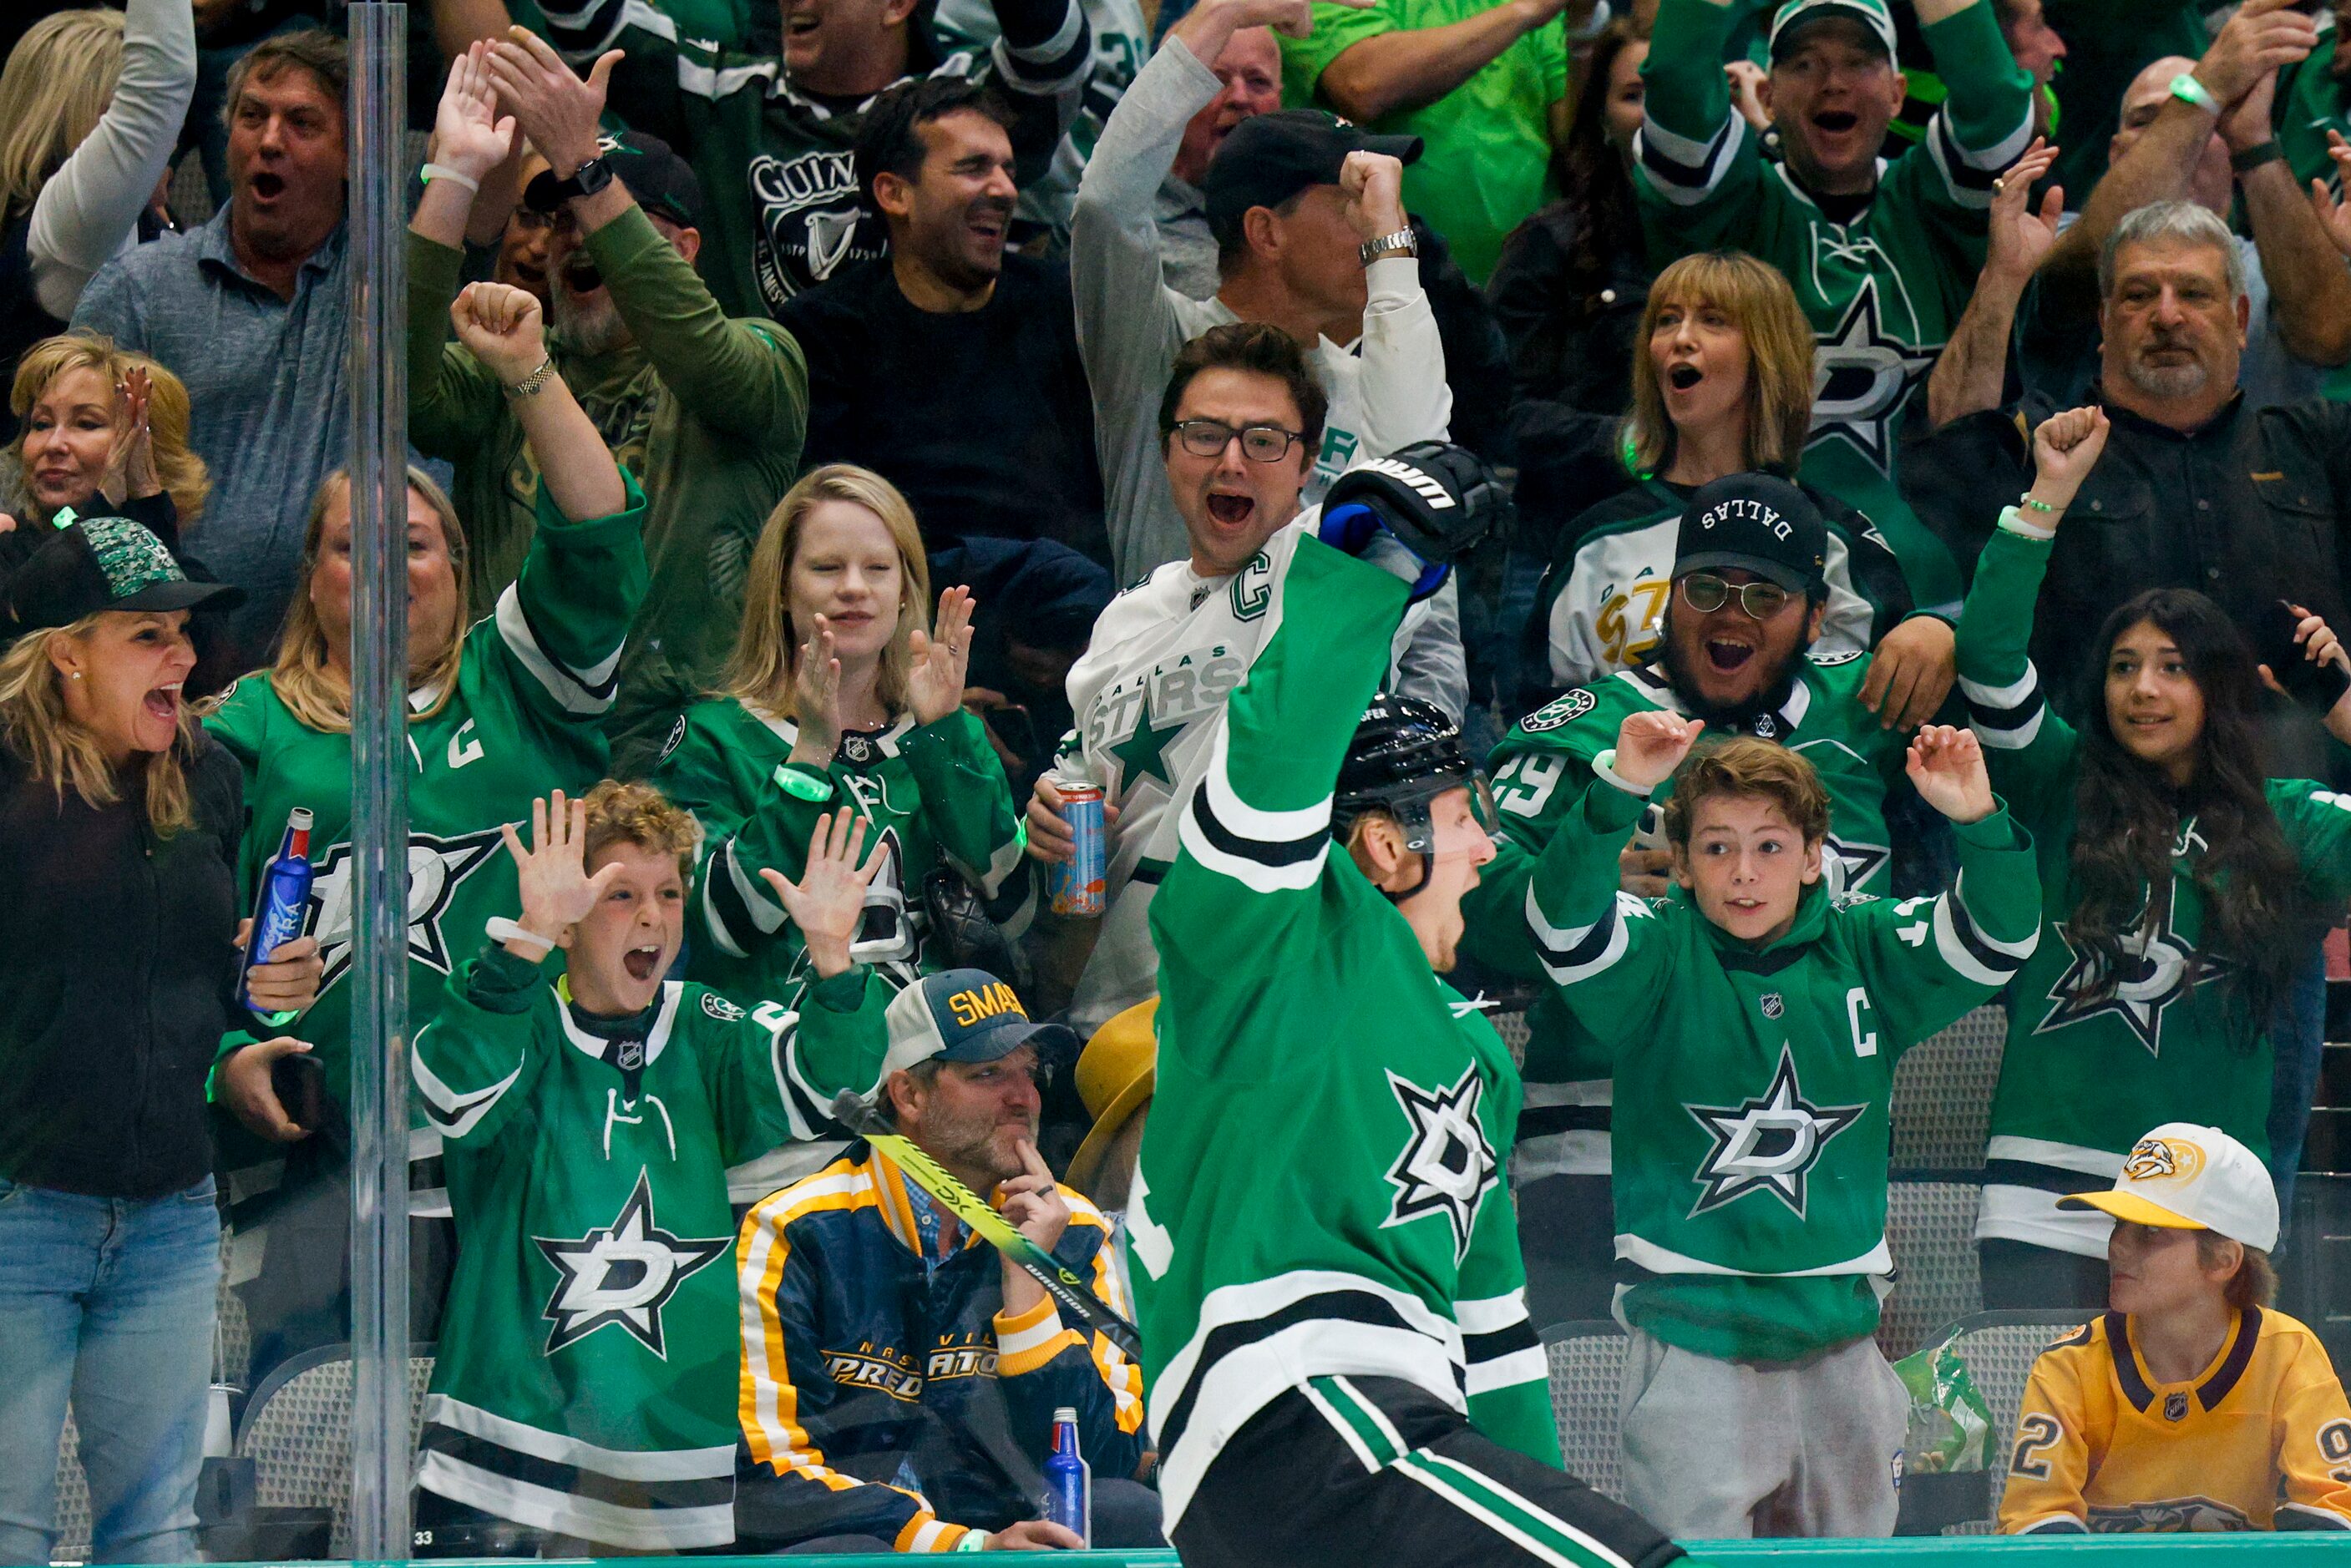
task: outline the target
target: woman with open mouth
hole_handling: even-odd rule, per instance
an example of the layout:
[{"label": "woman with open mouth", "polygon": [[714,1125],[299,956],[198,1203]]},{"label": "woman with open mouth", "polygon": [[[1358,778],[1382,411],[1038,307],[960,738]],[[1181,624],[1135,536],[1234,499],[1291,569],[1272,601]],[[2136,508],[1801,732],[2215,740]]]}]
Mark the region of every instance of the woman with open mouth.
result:
[{"label": "woman with open mouth", "polygon": [[2037,599],[2053,550],[2062,548],[2065,512],[2105,443],[2107,417],[2094,406],[2052,416],[2033,431],[2034,480],[1986,542],[1959,626],[1960,683],[1996,788],[2039,846],[2045,905],[2040,948],[2012,983],[2009,1033],[1993,1099],[1978,1239],[1986,1306],[2098,1309],[2107,1304],[2109,1216],[2058,1205],[2090,1180],[2116,1178],[2146,1128],[2181,1119],[2219,1127],[2266,1160],[2272,1109],[2273,1005],[2327,909],[2351,897],[2351,802],[2312,781],[2263,776],[2263,693],[2306,692],[2337,740],[2351,741],[2351,660],[2322,618],[2284,604],[2261,658],[2217,604],[2194,591],[2154,588],[2111,612],[2092,645],[2074,726],[2058,716],[2027,653]]},{"label": "woman with open mouth", "polygon": [[[1794,479],[1813,418],[1813,337],[1789,283],[1778,270],[1742,254],[1709,253],[1686,257],[1663,269],[1652,286],[1635,340],[1632,406],[1622,434],[1623,485],[1556,530],[1557,546],[1539,593],[1523,662],[1531,685],[1519,699],[1530,711],[1557,693],[1646,661],[1659,646],[1679,523],[1690,494],[1712,481],[1759,469]],[[1827,610],[1813,651],[1825,654],[1875,651],[1873,695],[1887,721],[1909,728],[1933,716],[1954,679],[1949,620],[1917,613],[1900,566],[1865,515],[1835,497],[1797,480],[1829,524]]]},{"label": "woman with open mouth", "polygon": [[[467,541],[450,502],[421,471],[410,469],[405,494],[409,672],[409,1037],[437,1015],[451,971],[482,944],[485,921],[511,910],[517,894],[499,828],[532,798],[556,789],[584,794],[610,768],[601,720],[611,702],[618,656],[647,588],[642,497],[549,359],[537,299],[507,285],[475,283],[450,308],[456,337],[505,383],[539,472],[536,533],[520,575],[488,617],[466,628]],[[263,1086],[256,1115],[270,1140],[225,1149],[225,1170],[287,1162],[269,1206],[234,1214],[241,1236],[265,1221],[273,1229],[258,1277],[239,1287],[253,1324],[253,1377],[288,1355],[347,1337],[348,1282],[340,1262],[349,1210],[342,1115],[349,1078],[350,902],[351,511],[348,483],[339,474],[323,485],[313,504],[298,579],[273,666],[238,680],[204,722],[243,766],[249,818],[235,861],[248,897],[293,808],[312,812],[315,882],[306,929],[320,940],[327,961],[324,993],[298,1027],[319,1067],[321,1121],[306,1124]],[[446,1212],[437,1194],[437,1142],[424,1132],[412,1139],[413,1212]],[[420,1279],[436,1274],[441,1237],[427,1233],[415,1250]],[[427,1327],[437,1286],[420,1302],[419,1334]]]},{"label": "woman with open mouth", "polygon": [[[972,633],[970,590],[948,588],[930,625],[928,563],[912,509],[893,484],[870,470],[835,462],[810,472],[785,496],[767,521],[753,554],[743,624],[720,691],[680,716],[653,778],[664,794],[695,814],[705,833],[690,921],[689,977],[739,998],[789,998],[799,991],[804,944],[758,875],[762,867],[798,878],[816,817],[847,805],[865,820],[885,859],[869,887],[865,918],[852,952],[858,961],[883,966],[895,983],[960,963],[1008,973],[1009,956],[947,951],[951,940],[988,942],[987,919],[1006,918],[1026,888],[1023,848],[1008,779],[979,719],[961,706]],[[953,932],[936,929],[935,916],[963,908]]]},{"label": "woman with open mouth", "polygon": [[[190,620],[235,605],[239,589],[191,579],[162,539],[134,521],[99,512],[53,528],[20,528],[0,537],[0,1562],[47,1563],[56,1543],[54,1481],[58,1438],[71,1401],[91,1493],[93,1561],[192,1561],[221,1249],[206,1099],[216,1052],[232,1031],[271,1033],[245,1003],[292,1016],[315,996],[321,971],[314,942],[298,939],[242,975],[234,846],[243,815],[236,763],[196,724],[183,694],[195,660]],[[219,1064],[223,1085],[246,1080],[291,1040],[243,1047]]]}]

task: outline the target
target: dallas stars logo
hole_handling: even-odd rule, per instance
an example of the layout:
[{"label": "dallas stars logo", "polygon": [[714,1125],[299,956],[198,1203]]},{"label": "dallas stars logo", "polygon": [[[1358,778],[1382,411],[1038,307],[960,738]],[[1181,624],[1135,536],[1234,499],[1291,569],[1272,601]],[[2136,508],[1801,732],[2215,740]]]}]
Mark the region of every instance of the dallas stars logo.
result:
[{"label": "dallas stars logo", "polygon": [[534,1243],[559,1272],[559,1281],[541,1315],[554,1324],[544,1350],[550,1355],[607,1325],[617,1325],[665,1360],[660,1313],[684,1280],[731,1249],[732,1239],[684,1240],[660,1227],[655,1217],[646,1173],[642,1168],[635,1188],[613,1223],[577,1240],[535,1237]]},{"label": "dallas stars logo", "polygon": [[2222,978],[2237,966],[2212,954],[2199,955],[2191,941],[2176,930],[2168,909],[2154,930],[2144,928],[2123,940],[2123,971],[2105,995],[2089,995],[2106,976],[2100,958],[2075,940],[2066,924],[2056,925],[2073,959],[2048,993],[2053,1005],[2036,1028],[2039,1034],[2108,1014],[2117,1017],[2152,1056],[2159,1057],[2165,1011],[2189,995],[2194,985]]},{"label": "dallas stars logo", "polygon": [[1877,292],[1874,281],[1858,290],[1834,331],[1820,335],[1816,343],[1813,417],[1809,446],[1841,436],[1860,451],[1881,474],[1890,472],[1894,420],[1915,387],[1934,365],[1938,353],[1885,335],[1881,330]]},{"label": "dallas stars logo", "polygon": [[1430,1092],[1390,1072],[1386,1076],[1411,1128],[1408,1142],[1385,1175],[1397,1190],[1384,1227],[1405,1223],[1432,1213],[1443,1213],[1452,1229],[1458,1266],[1468,1251],[1478,1206],[1497,1178],[1499,1164],[1477,1116],[1484,1085],[1473,1063],[1452,1087]]},{"label": "dallas stars logo", "polygon": [[1831,1140],[1856,1122],[1867,1106],[1817,1106],[1803,1099],[1790,1049],[1784,1044],[1777,1069],[1764,1096],[1728,1107],[1692,1106],[1684,1106],[1715,1141],[1694,1179],[1706,1189],[1691,1211],[1692,1217],[1730,1202],[1750,1190],[1764,1189],[1780,1199],[1801,1220],[1805,1215],[1807,1176]]},{"label": "dallas stars logo", "polygon": [[[455,837],[412,835],[408,842],[408,955],[444,975],[454,967],[440,924],[463,883],[501,851],[501,836],[496,828]],[[319,939],[325,967],[320,990],[332,986],[350,967],[352,933],[352,846],[345,842],[331,846],[319,862],[312,888],[306,932]]]}]

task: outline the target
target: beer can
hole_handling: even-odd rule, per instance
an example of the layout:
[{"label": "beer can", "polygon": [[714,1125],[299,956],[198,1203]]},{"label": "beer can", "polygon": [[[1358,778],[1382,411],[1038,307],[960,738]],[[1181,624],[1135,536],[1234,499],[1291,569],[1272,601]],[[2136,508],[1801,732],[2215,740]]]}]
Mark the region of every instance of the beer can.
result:
[{"label": "beer can", "polygon": [[1103,790],[1098,785],[1056,774],[1050,782],[1061,800],[1060,813],[1071,826],[1075,842],[1071,859],[1050,866],[1047,883],[1051,910],[1059,916],[1099,917],[1106,908],[1107,855]]},{"label": "beer can", "polygon": [[[297,807],[290,812],[277,854],[266,864],[260,876],[253,920],[239,979],[238,998],[249,1010],[254,1005],[248,988],[251,970],[279,946],[300,936],[307,916],[314,872],[308,855],[313,816],[309,810]],[[290,1021],[292,1013],[259,1014],[274,1026]]]}]

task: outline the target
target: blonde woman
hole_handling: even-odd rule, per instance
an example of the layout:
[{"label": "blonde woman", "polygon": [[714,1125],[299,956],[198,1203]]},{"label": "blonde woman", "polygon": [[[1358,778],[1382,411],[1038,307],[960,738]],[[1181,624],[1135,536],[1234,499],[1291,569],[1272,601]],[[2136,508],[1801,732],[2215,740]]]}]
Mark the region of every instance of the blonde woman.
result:
[{"label": "blonde woman", "polygon": [[[130,519],[90,515],[60,529],[20,530],[0,542],[0,1563],[47,1563],[54,1545],[57,1447],[70,1397],[91,1494],[93,1562],[193,1562],[194,1498],[204,1430],[220,1249],[205,1086],[225,1034],[261,1027],[237,1002],[241,903],[232,858],[243,807],[237,765],[197,727],[181,693],[194,659],[191,616],[231,605],[237,589],[190,580],[160,539]],[[320,980],[315,943],[298,940],[252,971],[255,1002],[291,1015],[308,1004]],[[283,1041],[238,1050],[221,1064],[222,1098],[235,1107]]]},{"label": "blonde woman", "polygon": [[20,427],[13,450],[19,470],[14,506],[25,520],[48,524],[68,508],[79,514],[116,513],[141,523],[173,549],[202,515],[210,487],[207,467],[187,444],[191,404],[185,385],[175,374],[147,357],[119,349],[94,334],[68,333],[45,338],[27,348],[16,368],[8,404]]},{"label": "blonde woman", "polygon": [[[193,13],[187,0],[129,0],[124,12],[77,8],[46,16],[28,28],[0,69],[0,370],[13,366],[26,346],[57,331],[70,317],[85,284],[105,262],[138,240],[140,224],[158,192],[194,91],[197,60]],[[14,437],[14,420],[0,415],[0,441]]]},{"label": "blonde woman", "polygon": [[[467,629],[460,619],[466,591],[466,541],[448,501],[423,473],[410,471],[406,514],[410,679],[410,1034],[436,1014],[451,971],[481,946],[486,920],[510,912],[517,893],[499,830],[535,796],[557,788],[582,794],[606,773],[610,757],[601,730],[621,649],[647,584],[640,495],[548,360],[537,299],[512,286],[474,284],[451,306],[458,337],[506,383],[540,472],[537,535],[517,582],[503,593],[493,614]],[[311,853],[317,875],[306,932],[320,940],[327,966],[320,1002],[301,1023],[302,1047],[320,1063],[329,1127],[348,1098],[350,883],[351,523],[348,484],[340,476],[324,485],[313,507],[298,585],[274,666],[238,680],[204,722],[242,765],[250,821],[236,856],[240,887],[250,891],[295,807],[313,813]],[[331,1231],[308,1245],[271,1245],[246,1300],[255,1320],[255,1374],[282,1355],[342,1337],[341,1202],[311,1202],[296,1223]],[[269,1137],[302,1146],[290,1156],[290,1172],[339,1197],[342,1154],[272,1099],[263,1107]],[[326,1265],[301,1276],[305,1255]]]},{"label": "blonde woman", "polygon": [[[1686,256],[1663,269],[1651,287],[1635,341],[1632,406],[1622,433],[1627,488],[1582,513],[1560,529],[1529,636],[1542,648],[1528,667],[1542,688],[1521,694],[1526,706],[1643,662],[1657,646],[1670,586],[1678,524],[1689,496],[1706,483],[1743,471],[1793,475],[1806,441],[1813,408],[1813,335],[1790,285],[1778,270],[1744,254],[1718,252]],[[1829,523],[1828,601],[1815,652],[1825,655],[1878,649],[1868,700],[1880,715],[1908,728],[1932,716],[1954,680],[1952,607],[1917,615],[1898,563],[1865,516],[1825,492],[1802,485]]]},{"label": "blonde woman", "polygon": [[695,902],[692,975],[733,996],[785,999],[796,992],[802,943],[758,873],[767,867],[797,878],[816,818],[840,805],[852,806],[886,849],[854,950],[860,961],[889,965],[900,980],[944,965],[924,902],[925,880],[950,867],[988,899],[1008,902],[1023,855],[1008,784],[980,722],[961,707],[974,601],[965,587],[940,596],[935,629],[925,627],[930,579],[915,521],[903,495],[875,472],[835,463],[812,470],[789,492],[765,524],[751,561],[745,617],[721,691],[680,718],[653,777],[665,794],[695,814],[706,835]]}]

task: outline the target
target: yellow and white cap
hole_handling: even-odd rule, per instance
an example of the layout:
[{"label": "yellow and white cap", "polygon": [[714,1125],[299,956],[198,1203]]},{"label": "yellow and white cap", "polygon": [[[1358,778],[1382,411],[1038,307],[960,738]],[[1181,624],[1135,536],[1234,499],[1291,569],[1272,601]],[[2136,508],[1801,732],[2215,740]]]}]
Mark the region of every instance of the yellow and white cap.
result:
[{"label": "yellow and white cap", "polygon": [[2265,1252],[2275,1250],[2280,1222],[2275,1191],[2265,1166],[2244,1144],[2216,1127],[2171,1122],[2154,1128],[2135,1145],[2113,1189],[2060,1198],[2060,1208],[2095,1208],[2124,1221],[2172,1229],[2207,1230]]}]

